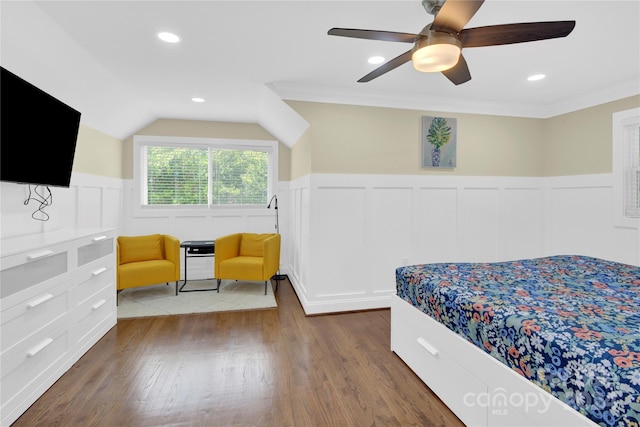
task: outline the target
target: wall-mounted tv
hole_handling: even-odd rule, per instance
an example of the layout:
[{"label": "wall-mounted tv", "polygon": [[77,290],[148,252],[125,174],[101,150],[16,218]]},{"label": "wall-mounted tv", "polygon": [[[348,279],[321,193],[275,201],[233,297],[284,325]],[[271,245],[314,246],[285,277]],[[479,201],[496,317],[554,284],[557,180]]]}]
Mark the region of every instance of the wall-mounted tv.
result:
[{"label": "wall-mounted tv", "polygon": [[81,113],[6,69],[0,66],[0,180],[19,183],[65,187],[69,188]]}]

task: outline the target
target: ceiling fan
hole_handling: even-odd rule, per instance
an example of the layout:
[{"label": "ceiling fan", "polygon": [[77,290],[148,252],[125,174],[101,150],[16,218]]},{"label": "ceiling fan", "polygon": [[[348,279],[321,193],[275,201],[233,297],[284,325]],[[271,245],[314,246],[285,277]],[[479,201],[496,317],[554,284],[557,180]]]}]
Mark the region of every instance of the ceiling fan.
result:
[{"label": "ceiling fan", "polygon": [[465,48],[504,45],[564,37],[571,33],[575,26],[575,21],[560,21],[519,23],[488,26],[464,29],[464,27],[482,6],[485,0],[422,0],[422,4],[428,13],[434,15],[433,22],[425,26],[418,34],[371,30],[340,28],[333,28],[328,31],[329,35],[375,40],[410,43],[414,45],[412,49],[387,62],[363,77],[357,82],[368,82],[386,73],[411,60],[416,70],[424,72],[442,72],[455,86],[471,80],[468,66],[461,52]]}]

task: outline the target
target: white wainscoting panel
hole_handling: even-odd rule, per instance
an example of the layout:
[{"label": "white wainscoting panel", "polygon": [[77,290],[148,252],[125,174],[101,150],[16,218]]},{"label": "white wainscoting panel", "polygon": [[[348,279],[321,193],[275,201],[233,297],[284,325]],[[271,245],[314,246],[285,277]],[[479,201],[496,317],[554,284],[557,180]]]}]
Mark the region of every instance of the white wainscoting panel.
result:
[{"label": "white wainscoting panel", "polygon": [[[366,288],[365,281],[368,269],[365,246],[367,229],[365,224],[366,202],[366,189],[362,187],[328,187],[320,186],[316,190],[312,203],[311,252],[313,263],[310,272],[310,281],[315,284],[313,298],[335,299],[346,296],[364,296]],[[350,282],[350,286],[343,285]]]},{"label": "white wainscoting panel", "polygon": [[306,313],[311,314],[388,307],[389,297],[395,293],[395,268],[400,265],[436,262],[492,261],[528,258],[564,253],[584,254],[638,265],[640,242],[638,229],[614,227],[611,213],[612,187],[610,174],[564,177],[484,177],[341,175],[313,174],[290,183],[290,256],[285,267]]},{"label": "white wainscoting panel", "polygon": [[179,214],[174,217],[174,224],[173,228],[178,235],[184,236],[183,240],[202,240],[213,239],[215,235],[213,232],[213,228],[214,224],[212,224],[211,218],[205,215],[181,215]]},{"label": "white wainscoting panel", "polygon": [[79,228],[99,228],[102,221],[103,201],[103,189],[96,186],[82,186],[77,188],[77,222]]},{"label": "white wainscoting panel", "polygon": [[[123,212],[123,184],[121,179],[77,173],[72,173],[70,188],[54,187],[49,187],[52,194],[52,205],[43,208],[44,213],[49,216],[47,221],[40,221],[32,218],[32,215],[42,218],[46,217],[38,213],[39,203],[34,201],[24,204],[29,195],[29,186],[25,184],[17,184],[5,182],[0,183],[0,199],[1,223],[0,232],[2,239],[65,229],[94,228],[119,228]],[[32,192],[35,186],[31,186]]]},{"label": "white wainscoting panel", "polygon": [[103,199],[102,223],[101,228],[108,228],[119,229],[122,222],[123,212],[123,193],[121,180],[117,180],[118,187],[105,187],[103,190]]},{"label": "white wainscoting panel", "polygon": [[507,187],[501,193],[501,198],[498,215],[501,224],[498,245],[498,260],[512,260],[528,258],[541,254],[543,249],[542,243],[543,239],[542,192],[542,187],[526,187],[516,188]]},{"label": "white wainscoting panel", "polygon": [[408,264],[411,254],[412,240],[413,209],[402,209],[403,206],[413,206],[413,195],[414,191],[412,187],[372,187],[366,212],[368,219],[366,223],[367,230],[366,239],[365,253],[369,266],[365,283],[367,293],[374,295],[382,292],[385,296],[388,295],[390,283],[395,281],[395,270],[399,265]]},{"label": "white wainscoting panel", "polygon": [[290,218],[290,222],[281,222],[281,230],[286,231],[289,238],[283,241],[288,247],[288,257],[281,257],[281,269],[287,271],[290,281],[295,284],[300,300],[305,304],[308,291],[306,286],[309,280],[308,271],[308,263],[304,263],[308,258],[310,244],[309,239],[310,210],[309,195],[310,194],[308,176],[306,176],[292,183],[289,195],[289,204],[284,206],[283,212],[287,212],[286,217]]},{"label": "white wainscoting panel", "polygon": [[431,262],[443,262],[453,259],[458,259],[457,251],[458,245],[458,222],[457,215],[458,191],[457,187],[441,188],[420,187],[417,191],[418,196],[417,207],[417,212],[412,223],[413,231],[412,249],[407,263],[402,264],[409,265],[423,263],[427,260]]},{"label": "white wainscoting panel", "polygon": [[594,175],[548,178],[546,184],[545,223],[549,230],[548,252],[552,254],[579,254],[603,258],[638,265],[638,229],[615,226],[611,206],[614,200],[613,181],[610,174],[602,175]]},{"label": "white wainscoting panel", "polygon": [[460,205],[462,218],[461,231],[458,235],[461,252],[461,260],[465,262],[491,262],[497,260],[499,224],[498,218],[499,210],[498,204],[500,188],[465,188],[459,193],[461,197]]}]

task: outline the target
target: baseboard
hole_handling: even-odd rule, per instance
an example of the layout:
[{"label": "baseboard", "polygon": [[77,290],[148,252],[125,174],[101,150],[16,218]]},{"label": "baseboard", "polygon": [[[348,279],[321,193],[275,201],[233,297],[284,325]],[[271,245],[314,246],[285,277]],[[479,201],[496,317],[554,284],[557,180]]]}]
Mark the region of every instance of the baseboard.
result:
[{"label": "baseboard", "polygon": [[390,295],[381,295],[373,297],[359,298],[346,298],[337,300],[325,301],[311,301],[306,297],[306,293],[298,278],[293,274],[288,274],[288,278],[297,295],[306,316],[344,312],[363,311],[375,309],[390,308]]}]

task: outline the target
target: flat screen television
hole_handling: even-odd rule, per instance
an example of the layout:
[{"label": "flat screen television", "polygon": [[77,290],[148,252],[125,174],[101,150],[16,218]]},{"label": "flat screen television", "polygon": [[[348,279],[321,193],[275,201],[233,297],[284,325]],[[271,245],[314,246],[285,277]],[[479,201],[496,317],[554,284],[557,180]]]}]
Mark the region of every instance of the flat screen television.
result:
[{"label": "flat screen television", "polygon": [[81,113],[6,69],[0,66],[0,180],[19,183],[64,187],[69,187],[79,127]]}]

